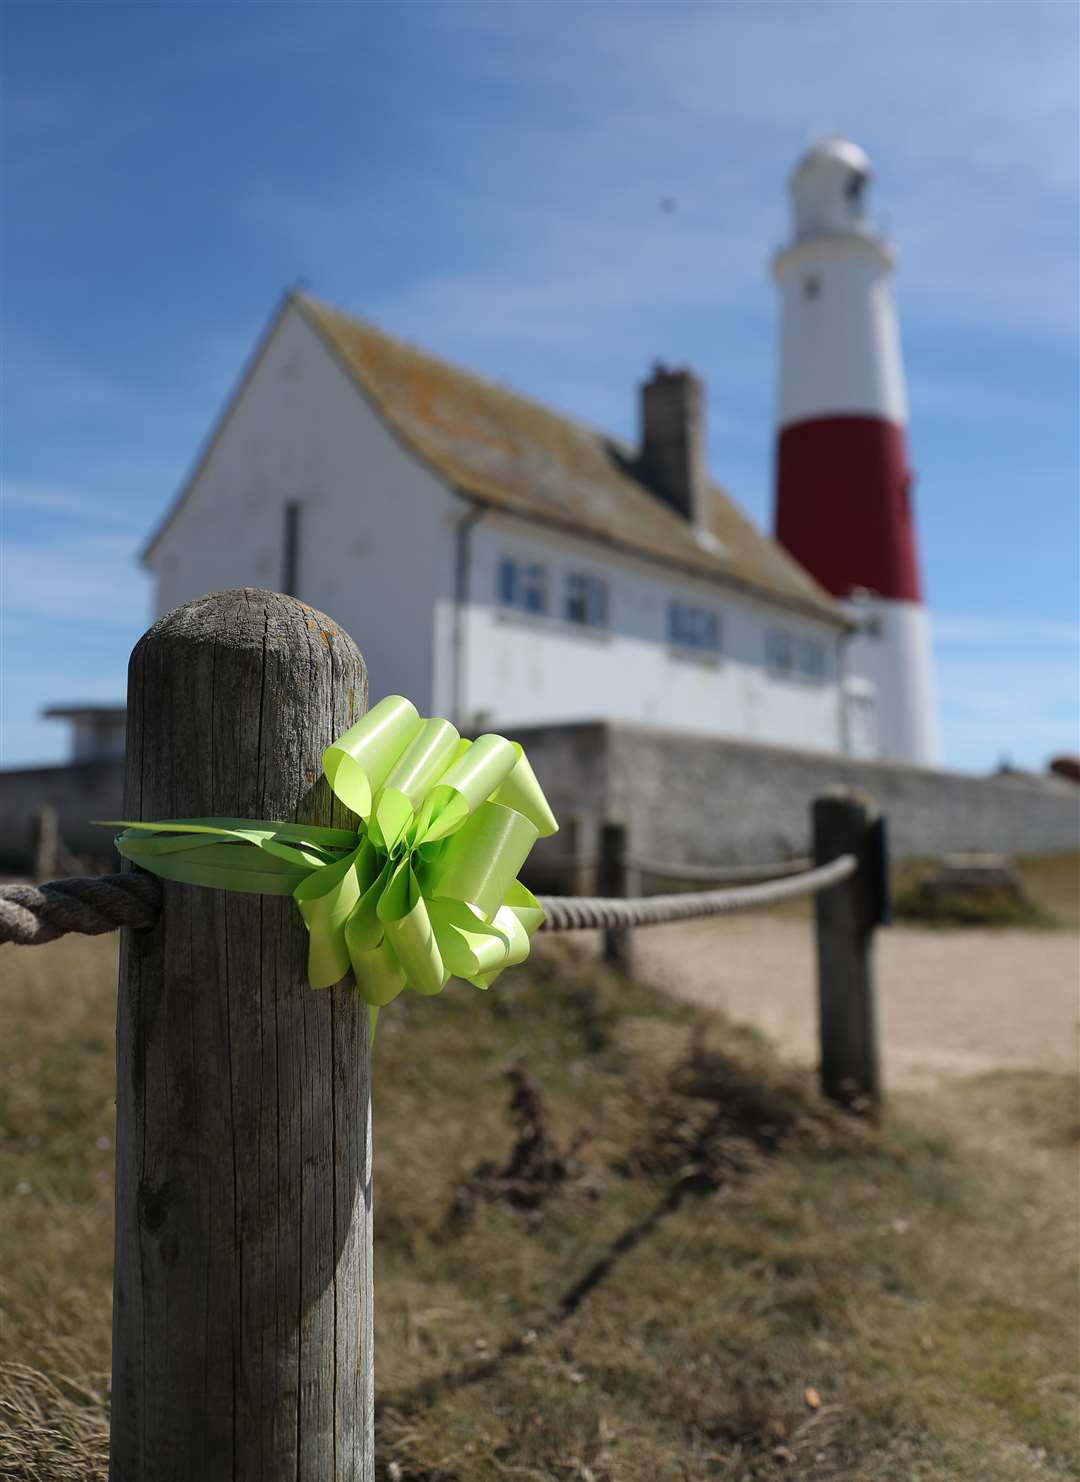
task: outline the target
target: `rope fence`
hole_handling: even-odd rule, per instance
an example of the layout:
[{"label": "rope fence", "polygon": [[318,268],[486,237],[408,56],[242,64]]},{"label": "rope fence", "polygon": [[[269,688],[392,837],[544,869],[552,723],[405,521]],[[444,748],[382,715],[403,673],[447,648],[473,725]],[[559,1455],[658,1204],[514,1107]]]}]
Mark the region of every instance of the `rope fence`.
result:
[{"label": "rope fence", "polygon": [[[72,933],[98,936],[124,926],[145,930],[156,922],[161,906],[161,885],[156,876],[135,872],[98,877],[78,877],[32,885],[18,883],[0,886],[0,944],[41,945]],[[846,854],[816,869],[808,869],[795,876],[739,887],[702,892],[623,898],[538,896],[547,918],[540,930],[553,931],[641,927],[749,910],[816,893],[850,876],[858,866],[854,855]]]},{"label": "rope fence", "polygon": [[815,894],[851,876],[858,866],[854,855],[846,854],[816,869],[806,870],[799,876],[740,887],[712,891],[625,898],[561,897],[537,897],[547,916],[541,931],[559,931],[643,927],[767,907],[782,901]]},{"label": "rope fence", "polygon": [[674,880],[699,881],[712,881],[718,884],[746,881],[765,881],[809,871],[814,862],[809,856],[754,865],[729,865],[679,864],[631,854],[626,857],[626,865],[650,876]]}]

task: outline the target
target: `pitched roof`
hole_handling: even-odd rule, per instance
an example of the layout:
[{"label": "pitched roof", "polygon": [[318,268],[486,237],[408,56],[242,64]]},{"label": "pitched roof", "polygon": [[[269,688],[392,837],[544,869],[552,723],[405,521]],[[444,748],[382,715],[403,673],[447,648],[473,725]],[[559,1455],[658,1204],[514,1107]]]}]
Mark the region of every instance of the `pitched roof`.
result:
[{"label": "pitched roof", "polygon": [[460,493],[490,506],[600,540],[604,543],[702,577],[738,587],[842,627],[851,625],[841,609],[794,559],[753,525],[719,486],[708,485],[705,532],[696,528],[649,489],[636,473],[637,452],[610,437],[526,397],[445,362],[304,294],[291,299],[402,442]]}]

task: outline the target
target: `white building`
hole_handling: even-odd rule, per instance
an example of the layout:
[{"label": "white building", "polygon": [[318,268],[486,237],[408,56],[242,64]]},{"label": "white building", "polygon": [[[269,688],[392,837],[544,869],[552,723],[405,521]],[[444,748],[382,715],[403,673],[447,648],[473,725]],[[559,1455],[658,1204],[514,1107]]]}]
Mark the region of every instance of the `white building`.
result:
[{"label": "white building", "polygon": [[125,748],[126,706],[122,704],[105,705],[91,703],[50,706],[42,712],[44,718],[69,720],[72,724],[71,741],[71,762],[95,762],[123,757]]},{"label": "white building", "polygon": [[248,584],[286,590],[328,613],[355,637],[367,660],[372,697],[404,692],[425,712],[446,715],[469,729],[603,717],[826,751],[865,751],[855,719],[865,711],[866,692],[844,699],[844,649],[854,624],[794,558],[758,530],[706,476],[702,386],[689,372],[658,369],[641,391],[642,447],[635,450],[511,391],[453,367],[302,294],[284,299],[170,513],[142,553],[155,578],[157,613],[214,589]]}]

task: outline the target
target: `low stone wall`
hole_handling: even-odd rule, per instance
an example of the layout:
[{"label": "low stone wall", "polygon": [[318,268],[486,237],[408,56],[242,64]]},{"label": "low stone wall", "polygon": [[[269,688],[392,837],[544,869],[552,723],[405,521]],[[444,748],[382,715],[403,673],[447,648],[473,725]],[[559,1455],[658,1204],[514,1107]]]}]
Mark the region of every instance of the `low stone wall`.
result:
[{"label": "low stone wall", "polygon": [[[809,808],[814,797],[831,784],[848,784],[869,793],[888,817],[891,849],[896,858],[971,850],[1020,854],[1080,849],[1080,787],[1060,778],[983,778],[691,736],[617,723],[587,722],[511,730],[524,747],[562,825],[559,836],[538,843],[527,877],[536,885],[589,891],[599,823],[605,817],[626,821],[633,850],[666,860],[710,864],[753,863],[804,854],[809,846]],[[56,807],[61,839],[74,854],[100,860],[109,856],[108,832],[92,826],[94,818],[118,818],[122,813],[123,761],[112,760],[0,773],[0,869],[16,874],[28,869],[33,813],[44,802]],[[571,876],[564,869],[568,858],[580,861]]]},{"label": "low stone wall", "polygon": [[44,804],[56,808],[59,837],[68,850],[96,870],[114,867],[110,830],[93,826],[94,819],[116,819],[122,817],[124,762],[122,758],[29,769],[0,771],[0,871],[11,874],[25,874],[31,867],[32,834],[35,811]]},{"label": "low stone wall", "polygon": [[888,818],[891,851],[895,859],[963,850],[1022,854],[1080,849],[1080,787],[1058,778],[988,778],[684,735],[631,725],[598,724],[521,728],[510,733],[523,744],[558,816],[569,825],[556,839],[541,842],[536,851],[532,878],[555,885],[555,859],[576,853],[584,862],[594,853],[597,825],[604,816],[626,821],[632,850],[665,860],[712,864],[752,863],[804,854],[809,848],[809,811],[813,798],[830,785],[845,784],[869,793]]}]

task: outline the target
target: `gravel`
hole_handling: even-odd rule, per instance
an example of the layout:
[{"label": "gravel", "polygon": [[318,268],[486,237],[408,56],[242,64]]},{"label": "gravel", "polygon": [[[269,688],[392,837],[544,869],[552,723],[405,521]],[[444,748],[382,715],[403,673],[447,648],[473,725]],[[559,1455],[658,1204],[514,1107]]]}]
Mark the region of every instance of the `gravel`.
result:
[{"label": "gravel", "polygon": [[[988,929],[950,931],[893,926],[876,934],[876,953],[880,1039],[886,1085],[907,1088],[932,1087],[950,1079],[1005,1069],[1068,1072],[1077,1069],[1080,932]],[[634,944],[636,972],[681,999],[722,1010],[733,1019],[758,1026],[782,1053],[805,1062],[817,1061],[816,970],[812,924],[799,920],[749,916],[733,920],[694,922],[637,931]]]}]

